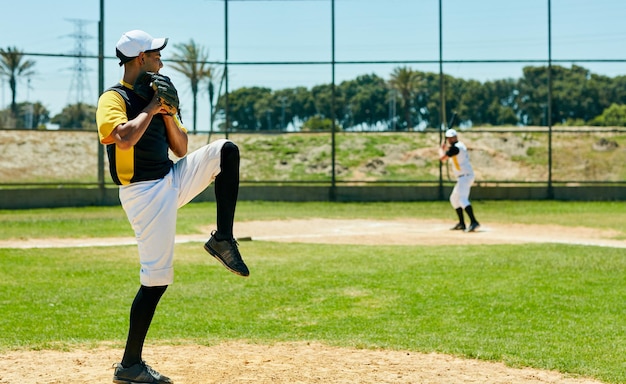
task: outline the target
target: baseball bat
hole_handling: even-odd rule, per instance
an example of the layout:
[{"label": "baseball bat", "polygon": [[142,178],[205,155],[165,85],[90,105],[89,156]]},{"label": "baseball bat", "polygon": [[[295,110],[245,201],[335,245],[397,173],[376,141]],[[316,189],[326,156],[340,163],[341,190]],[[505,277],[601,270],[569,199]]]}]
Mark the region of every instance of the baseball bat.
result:
[{"label": "baseball bat", "polygon": [[447,129],[452,128],[453,124],[454,126],[455,119],[457,115],[456,111],[455,113],[454,111],[450,119],[448,124]]},{"label": "baseball bat", "polygon": [[[448,123],[447,128],[448,129],[450,129],[454,124],[457,115],[456,111],[453,111],[452,115]],[[446,160],[446,174],[449,182],[451,180],[449,168],[449,164]],[[442,141],[440,144],[440,148],[443,148],[444,144],[446,141],[445,135],[442,139]]]},{"label": "baseball bat", "polygon": [[[457,114],[454,110],[448,123],[447,124],[446,130],[452,127],[454,124]],[[440,143],[440,148],[444,144],[446,140],[445,135],[442,139],[442,140]]]}]

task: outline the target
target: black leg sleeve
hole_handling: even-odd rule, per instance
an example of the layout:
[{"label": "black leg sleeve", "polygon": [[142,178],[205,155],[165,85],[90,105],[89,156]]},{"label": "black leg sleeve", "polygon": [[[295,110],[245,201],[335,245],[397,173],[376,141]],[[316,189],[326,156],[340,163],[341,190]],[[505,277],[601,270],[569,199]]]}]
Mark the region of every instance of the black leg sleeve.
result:
[{"label": "black leg sleeve", "polygon": [[465,225],[464,221],[463,208],[456,208],[456,212],[458,216],[460,224]]},{"label": "black leg sleeve", "polygon": [[125,367],[129,367],[140,362],[141,362],[143,345],[154,314],[158,303],[168,286],[147,287],[142,285],[139,290],[132,304],[130,314],[130,323],[128,336],[124,354],[121,364]]},{"label": "black leg sleeve", "polygon": [[215,180],[215,194],[217,210],[217,239],[231,239],[233,236],[233,225],[236,206],[238,197],[239,181],[240,154],[237,146],[231,142],[227,142],[223,147],[221,153],[221,171]]},{"label": "black leg sleeve", "polygon": [[466,211],[471,221],[471,223],[476,223],[477,221],[474,215],[472,206],[471,205],[467,205],[469,206],[465,207],[465,211]]}]

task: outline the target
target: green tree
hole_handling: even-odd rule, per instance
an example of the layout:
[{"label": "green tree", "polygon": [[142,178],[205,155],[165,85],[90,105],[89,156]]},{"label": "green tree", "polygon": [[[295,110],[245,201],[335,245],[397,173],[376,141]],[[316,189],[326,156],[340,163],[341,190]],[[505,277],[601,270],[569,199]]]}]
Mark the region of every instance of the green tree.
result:
[{"label": "green tree", "polygon": [[292,117],[292,121],[296,124],[301,121],[304,121],[311,116],[315,115],[316,109],[312,93],[305,87],[297,87],[286,90],[285,95],[278,90],[278,96],[286,96]]},{"label": "green tree", "polygon": [[35,62],[31,60],[25,60],[24,57],[23,52],[14,47],[9,47],[6,49],[0,48],[0,76],[8,78],[9,84],[11,91],[11,110],[14,116],[17,116],[18,112],[16,101],[17,85],[20,77],[29,77],[36,73],[33,69]]},{"label": "green tree", "polygon": [[18,113],[15,125],[16,128],[37,129],[42,129],[47,122],[50,121],[50,112],[39,102],[32,103],[28,102],[17,103],[17,109]]},{"label": "green tree", "polygon": [[393,71],[389,83],[390,87],[398,92],[401,99],[401,106],[404,112],[404,123],[408,131],[413,129],[412,109],[416,109],[414,103],[413,103],[415,96],[423,84],[423,80],[420,72],[415,71],[410,68],[405,66],[406,67],[396,67]]},{"label": "green tree", "polygon": [[332,120],[328,118],[324,118],[317,116],[313,116],[305,121],[302,127],[302,131],[309,132],[327,132],[331,131],[332,127]]},{"label": "green tree", "polygon": [[[217,111],[218,110],[214,107],[222,96],[222,87],[224,83],[225,78],[223,72],[222,72],[221,76],[216,73],[218,72],[217,68],[213,68],[211,71],[210,77],[208,78],[207,87],[209,102],[209,107],[210,113],[209,117],[210,123],[209,132],[209,138],[212,131]],[[220,77],[219,85],[217,91],[217,101],[215,95],[215,81],[217,77]]]},{"label": "green tree", "polygon": [[253,104],[254,115],[257,122],[257,129],[267,131],[280,129],[280,123],[278,115],[278,101],[276,95],[271,92],[260,94],[260,97]]},{"label": "green tree", "polygon": [[[622,100],[626,95],[623,90],[617,91],[610,78],[593,74],[588,70],[580,66],[572,65],[571,69],[560,66],[552,66],[552,113],[551,120],[553,124],[564,124],[568,121],[575,121],[579,120],[588,121],[601,114],[604,109],[610,106],[611,102]],[[519,80],[520,102],[520,114],[522,118],[522,122],[528,125],[547,125],[548,97],[548,69],[545,65],[541,67],[524,67],[523,72],[523,78]]]},{"label": "green tree", "polygon": [[65,107],[60,114],[55,115],[51,120],[52,123],[59,124],[60,128],[64,129],[81,130],[96,130],[95,120],[96,112],[96,106],[80,103],[76,103]]},{"label": "green tree", "polygon": [[591,124],[598,126],[613,126],[626,127],[626,105],[619,105],[614,103],[604,110],[603,113],[592,120]]},{"label": "green tree", "polygon": [[310,116],[315,114],[314,102],[311,94],[306,87],[297,87],[295,88],[290,88],[274,91],[275,99],[277,103],[278,111],[278,121],[280,129],[286,129],[290,122],[294,126],[299,126],[301,122],[306,120]]},{"label": "green tree", "polygon": [[381,122],[386,122],[389,116],[388,107],[388,93],[386,83],[384,79],[374,74],[360,75],[354,80],[344,81],[338,86],[338,91],[341,95],[341,100],[344,100],[342,112],[338,116],[342,126],[345,128],[361,124],[365,124],[371,126]]},{"label": "green tree", "polygon": [[311,92],[305,87],[300,86],[295,88],[289,88],[275,91],[272,95],[271,99],[274,110],[273,118],[277,129],[285,130],[291,124],[295,127],[300,127],[302,123],[312,116],[316,115],[316,108],[315,101]]},{"label": "green tree", "polygon": [[600,99],[599,90],[592,79],[591,72],[587,69],[573,64],[571,68],[567,68],[560,66],[553,67],[553,78],[554,82],[553,99],[555,102],[552,112],[556,112],[553,122],[557,124],[563,124],[569,119],[580,119],[587,121],[600,114],[607,105],[603,107],[599,104]]},{"label": "green tree", "polygon": [[457,94],[459,103],[454,107],[458,114],[458,122],[467,123],[474,125],[515,125],[519,121],[516,115],[517,95],[517,81],[509,79],[481,83],[475,80],[458,80],[462,84]]},{"label": "green tree", "polygon": [[602,102],[611,101],[607,104],[609,105],[613,102],[620,104],[626,104],[626,75],[621,76],[617,76],[613,78],[607,78],[603,90],[603,97],[607,99]]},{"label": "green tree", "polygon": [[[419,74],[422,79],[420,88],[415,97],[415,107],[419,114],[420,119],[426,122],[428,127],[439,129],[443,124],[447,124],[447,120],[442,122],[440,99],[441,90],[440,87],[440,77],[439,73],[428,72]],[[459,86],[454,81],[455,79],[451,76],[444,74],[445,100],[445,104],[446,118],[451,115],[453,109],[457,107],[459,102],[457,99],[461,94],[453,90]]]},{"label": "green tree", "polygon": [[182,43],[174,45],[175,52],[172,57],[172,68],[188,78],[191,88],[193,104],[192,119],[193,134],[197,132],[197,99],[200,85],[203,81],[208,79],[210,85],[212,83],[215,70],[207,61],[209,56],[203,47],[191,39],[188,44]]},{"label": "green tree", "polygon": [[[257,101],[265,98],[272,93],[269,88],[255,87],[242,87],[231,92],[228,97],[229,105],[229,115],[232,126],[235,130],[242,131],[256,131],[261,129],[261,123],[255,107],[259,107]],[[225,98],[218,101],[217,108],[222,111],[225,111]]]},{"label": "green tree", "polygon": [[547,125],[548,95],[548,75],[546,67],[537,67],[527,66],[523,68],[523,76],[519,81],[518,87],[520,94],[520,100],[519,109],[521,122],[525,125]]},{"label": "green tree", "polygon": [[[315,110],[314,114],[310,115],[309,118],[315,116],[322,118],[326,118],[330,119],[333,114],[332,107],[332,84],[324,84],[320,85],[312,86],[311,93]],[[337,92],[336,91],[335,98],[335,107],[343,103],[339,99]],[[336,109],[335,111],[335,116],[338,116]]]}]

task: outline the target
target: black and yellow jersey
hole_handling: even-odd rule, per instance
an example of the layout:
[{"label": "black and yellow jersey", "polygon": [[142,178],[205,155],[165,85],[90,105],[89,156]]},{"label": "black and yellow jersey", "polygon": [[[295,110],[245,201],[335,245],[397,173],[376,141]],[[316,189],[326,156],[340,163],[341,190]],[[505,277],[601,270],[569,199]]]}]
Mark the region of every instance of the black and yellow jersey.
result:
[{"label": "black and yellow jersey", "polygon": [[114,182],[119,185],[125,185],[136,182],[160,179],[167,175],[173,164],[168,153],[169,145],[167,140],[165,124],[162,115],[158,114],[154,116],[146,131],[136,145],[126,151],[117,147],[110,137],[113,130],[119,125],[133,119],[148,105],[149,101],[143,99],[134,92],[129,84],[122,82],[106,90],[100,97],[98,104],[97,119],[100,142],[106,146],[109,163],[110,174]]}]

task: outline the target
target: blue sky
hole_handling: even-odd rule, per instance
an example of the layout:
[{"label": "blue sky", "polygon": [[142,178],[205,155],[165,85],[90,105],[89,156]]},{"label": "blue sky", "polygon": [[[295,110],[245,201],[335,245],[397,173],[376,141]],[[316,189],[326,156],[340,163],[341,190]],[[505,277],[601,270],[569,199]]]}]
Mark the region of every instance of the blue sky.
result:
[{"label": "blue sky", "polygon": [[[548,60],[548,0],[443,0],[443,60]],[[436,61],[439,56],[438,0],[335,0],[335,60],[340,61],[365,61],[388,60]],[[331,39],[331,0],[275,0],[243,1],[229,1],[228,62],[301,61],[330,61],[332,52]],[[185,0],[178,2],[159,0],[105,0],[105,55],[113,57],[117,40],[127,30],[142,29],[156,37],[169,37],[170,41],[162,56],[167,59],[173,51],[173,45],[193,40],[209,49],[209,60],[221,61],[225,60],[224,5],[223,0]],[[552,0],[552,60],[568,60],[557,64],[569,66],[574,62],[597,73],[613,76],[626,74],[626,63],[590,63],[583,60],[626,60],[626,0]],[[0,0],[0,47],[15,47],[27,53],[69,54],[76,51],[76,20],[82,20],[85,34],[92,36],[84,41],[84,51],[96,55],[100,0],[18,1]],[[36,62],[36,75],[30,79],[30,86],[24,81],[18,85],[17,101],[41,101],[54,115],[74,99],[76,84],[76,59],[38,56],[28,58]],[[265,86],[275,89],[331,83],[330,65],[232,65],[230,69],[229,89],[245,86]],[[522,66],[542,63],[448,63],[443,71],[457,77],[482,81],[506,78],[520,78]],[[337,64],[335,71],[336,83],[367,73],[375,73],[386,79],[397,65],[407,65],[417,70],[439,72],[438,63],[412,64]],[[98,96],[97,59],[84,60],[86,85],[82,92],[90,103],[95,104]],[[165,65],[163,73],[170,75],[178,86],[183,108],[191,103],[187,84]],[[105,60],[105,87],[121,79],[122,73],[115,60]],[[0,107],[4,108],[11,102],[8,84],[3,80],[0,96]],[[201,95],[200,106],[209,104],[206,95]]]}]

